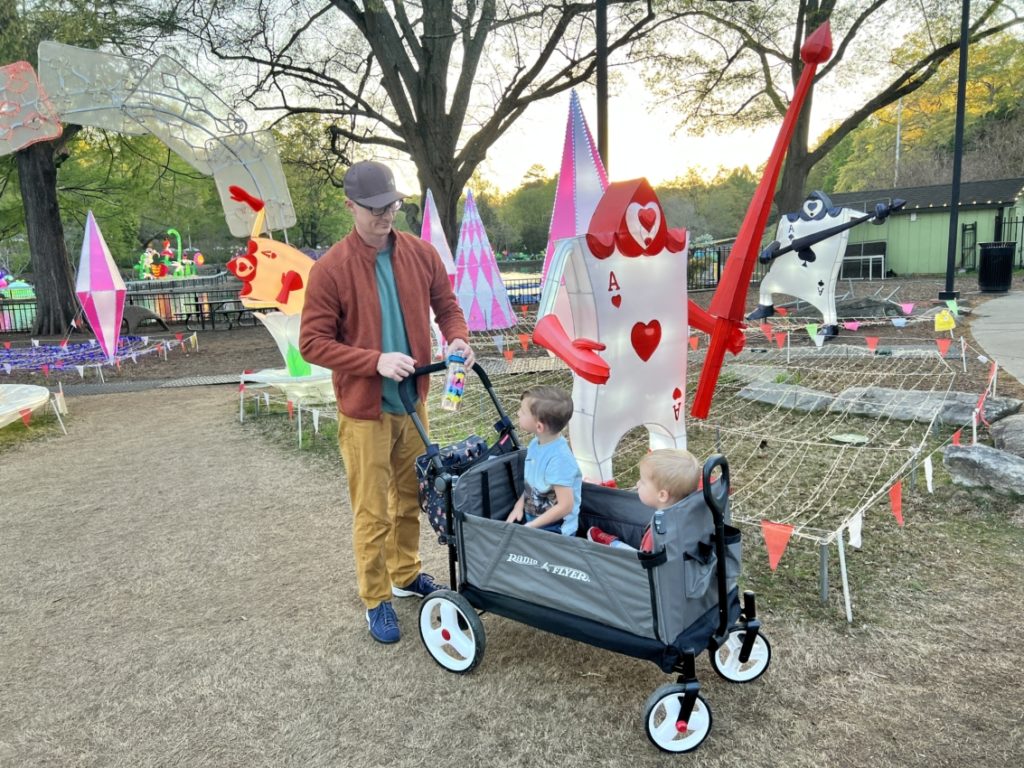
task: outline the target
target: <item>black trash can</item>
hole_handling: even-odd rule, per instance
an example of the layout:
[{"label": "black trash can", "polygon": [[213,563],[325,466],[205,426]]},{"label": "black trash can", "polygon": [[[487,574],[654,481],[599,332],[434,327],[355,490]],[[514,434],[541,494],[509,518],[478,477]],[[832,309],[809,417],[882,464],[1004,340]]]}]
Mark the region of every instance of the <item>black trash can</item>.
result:
[{"label": "black trash can", "polygon": [[1013,264],[1016,246],[1014,241],[996,242],[981,243],[979,247],[980,251],[978,273],[979,288],[981,292],[1007,292],[1011,288]]}]

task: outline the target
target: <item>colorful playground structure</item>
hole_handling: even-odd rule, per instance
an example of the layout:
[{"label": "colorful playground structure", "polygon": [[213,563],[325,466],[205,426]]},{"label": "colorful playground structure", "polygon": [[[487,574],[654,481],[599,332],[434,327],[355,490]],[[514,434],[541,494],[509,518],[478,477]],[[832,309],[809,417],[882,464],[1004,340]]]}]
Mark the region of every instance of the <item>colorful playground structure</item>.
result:
[{"label": "colorful playground structure", "polygon": [[197,276],[197,267],[204,265],[205,258],[198,249],[188,248],[183,252],[180,233],[175,228],[169,228],[166,234],[175,236],[176,250],[171,250],[171,240],[164,238],[160,252],[149,245],[138,258],[132,269],[137,280],[177,279]]}]

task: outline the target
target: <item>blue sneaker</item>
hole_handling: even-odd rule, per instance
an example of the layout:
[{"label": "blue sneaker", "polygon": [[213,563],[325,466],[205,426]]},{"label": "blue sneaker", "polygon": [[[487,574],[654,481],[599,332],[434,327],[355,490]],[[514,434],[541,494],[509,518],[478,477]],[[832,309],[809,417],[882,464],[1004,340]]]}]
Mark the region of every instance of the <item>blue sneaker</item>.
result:
[{"label": "blue sneaker", "polygon": [[397,618],[390,601],[381,602],[376,608],[367,610],[366,615],[371,635],[376,641],[386,644],[394,643],[400,641],[400,630]]},{"label": "blue sneaker", "polygon": [[422,598],[434,592],[443,588],[434,581],[433,577],[426,573],[421,572],[411,583],[402,588],[392,586],[392,594],[397,597],[410,597],[414,596]]}]

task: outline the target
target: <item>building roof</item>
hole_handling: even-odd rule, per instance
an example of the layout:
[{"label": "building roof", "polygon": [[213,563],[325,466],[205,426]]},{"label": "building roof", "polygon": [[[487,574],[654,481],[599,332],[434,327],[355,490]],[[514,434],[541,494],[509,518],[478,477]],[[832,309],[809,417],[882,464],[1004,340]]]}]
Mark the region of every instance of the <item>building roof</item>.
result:
[{"label": "building roof", "polygon": [[[952,184],[936,185],[830,194],[830,198],[835,205],[871,211],[875,203],[899,198],[907,201],[904,211],[927,209],[949,209],[952,191]],[[1024,178],[1019,177],[999,180],[964,182],[960,185],[960,208],[995,208],[1013,205],[1018,199],[1024,199]]]}]

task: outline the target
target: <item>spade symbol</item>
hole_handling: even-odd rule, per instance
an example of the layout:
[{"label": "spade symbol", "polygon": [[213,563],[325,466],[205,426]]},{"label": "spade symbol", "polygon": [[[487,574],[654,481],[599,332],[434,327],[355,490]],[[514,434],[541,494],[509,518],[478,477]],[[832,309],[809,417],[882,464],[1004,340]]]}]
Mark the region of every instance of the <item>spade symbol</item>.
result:
[{"label": "spade symbol", "polygon": [[824,290],[825,284],[822,280],[819,280],[817,285],[818,287],[818,293],[820,297],[822,295]]},{"label": "spade symbol", "polygon": [[800,249],[797,254],[802,263],[802,266],[806,268],[808,264],[816,261],[816,256],[810,248]]}]

